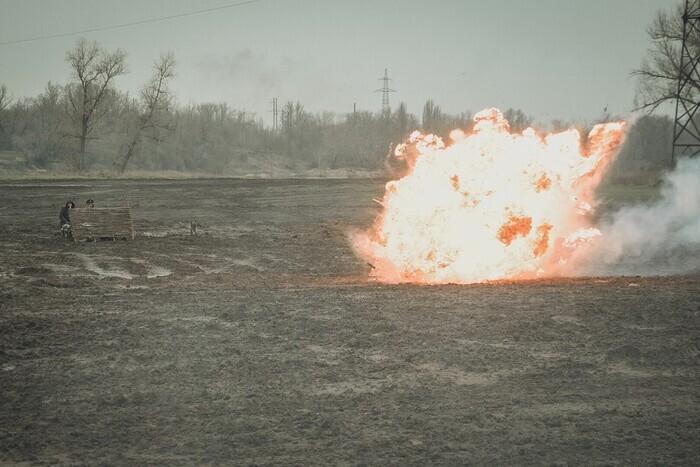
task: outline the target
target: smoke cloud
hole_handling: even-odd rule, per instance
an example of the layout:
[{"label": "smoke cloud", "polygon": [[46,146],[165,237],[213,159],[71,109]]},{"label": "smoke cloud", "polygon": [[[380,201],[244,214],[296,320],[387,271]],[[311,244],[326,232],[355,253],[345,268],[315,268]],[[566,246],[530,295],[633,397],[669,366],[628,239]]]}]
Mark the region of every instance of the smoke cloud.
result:
[{"label": "smoke cloud", "polygon": [[603,234],[599,241],[590,247],[594,250],[583,252],[578,258],[577,274],[587,275],[665,275],[689,273],[700,271],[700,158],[679,160],[675,170],[666,175],[659,199],[651,204],[630,206],[621,209],[602,222],[599,228]]}]

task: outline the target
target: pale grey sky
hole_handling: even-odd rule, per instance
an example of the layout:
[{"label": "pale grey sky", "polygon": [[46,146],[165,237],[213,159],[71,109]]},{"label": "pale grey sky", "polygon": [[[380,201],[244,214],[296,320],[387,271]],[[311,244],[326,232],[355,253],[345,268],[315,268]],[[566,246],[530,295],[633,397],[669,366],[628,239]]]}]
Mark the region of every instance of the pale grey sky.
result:
[{"label": "pale grey sky", "polygon": [[[674,0],[373,0],[261,0],[255,3],[169,20],[83,34],[88,40],[96,40],[109,50],[124,48],[131,73],[116,80],[118,88],[134,93],[151,73],[150,66],[162,51],[173,50],[178,63],[173,87],[180,103],[222,102],[257,113],[269,125],[272,99],[301,101],[309,111],[351,112],[355,102],[360,110],[381,110],[380,80],[387,67],[396,93],[390,95],[392,107],[404,100],[410,112],[420,115],[424,102],[431,98],[449,113],[479,110],[486,107],[517,107],[545,123],[553,119],[589,119],[601,116],[605,105],[611,113],[625,115],[633,106],[635,83],[629,72],[639,66],[650,44],[644,31],[658,9],[672,9]],[[232,4],[242,0],[0,0],[0,42],[99,28]],[[49,80],[64,85],[71,75],[63,57],[79,35],[0,45],[0,83],[4,83],[15,97],[38,95]]]}]

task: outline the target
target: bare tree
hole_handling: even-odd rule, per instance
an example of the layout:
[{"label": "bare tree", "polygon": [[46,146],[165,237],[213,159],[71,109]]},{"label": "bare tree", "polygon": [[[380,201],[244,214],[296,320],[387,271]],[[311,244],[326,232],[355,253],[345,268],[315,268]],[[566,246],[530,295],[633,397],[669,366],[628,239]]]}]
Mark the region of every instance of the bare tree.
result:
[{"label": "bare tree", "polygon": [[140,99],[136,124],[123,157],[115,165],[120,174],[124,172],[129,162],[135,154],[141,144],[145,132],[150,129],[168,128],[168,115],[172,106],[173,96],[168,86],[169,81],[175,76],[175,66],[176,62],[172,52],[168,52],[161,55],[159,60],[154,63],[154,72],[151,78],[142,88],[139,95]]},{"label": "bare tree", "polygon": [[405,102],[400,102],[400,103],[393,115],[394,125],[394,133],[392,136],[398,139],[404,139],[406,135],[409,131],[409,114]]},{"label": "bare tree", "polygon": [[423,131],[430,133],[439,133],[444,130],[445,117],[439,105],[438,105],[431,99],[425,103],[423,108],[422,119],[421,123]]},{"label": "bare tree", "polygon": [[[638,80],[637,97],[635,101],[636,110],[645,110],[652,112],[663,103],[675,100],[678,92],[678,82],[680,70],[680,60],[684,26],[684,7],[681,1],[671,12],[663,11],[658,11],[654,19],[647,29],[647,34],[652,42],[652,46],[639,69],[632,71]],[[694,55],[700,54],[700,33],[694,29],[690,33],[687,44]],[[687,87],[687,98],[694,100],[700,98],[700,84],[691,76]]]},{"label": "bare tree", "polygon": [[618,154],[614,157],[604,175],[602,181],[604,185],[657,185],[661,182],[664,173],[673,168],[672,162],[668,156],[668,149],[672,145],[674,134],[674,119],[666,115],[643,114],[632,122],[626,130],[625,140],[619,149]]},{"label": "bare tree", "polygon": [[287,154],[290,155],[295,151],[297,155],[303,153],[305,142],[305,130],[310,119],[311,115],[306,112],[303,105],[298,100],[295,105],[292,101],[288,101],[281,111],[281,119],[282,129],[287,138]]},{"label": "bare tree", "polygon": [[531,126],[534,119],[526,114],[520,109],[508,108],[504,113],[504,118],[508,121],[511,131],[515,133],[519,133]]},{"label": "bare tree", "polygon": [[25,134],[15,138],[15,146],[24,156],[28,167],[35,167],[44,168],[51,162],[59,160],[65,152],[66,124],[63,112],[62,98],[64,99],[61,87],[48,81],[43,93],[31,100],[26,119],[29,127]]},{"label": "bare tree", "polygon": [[106,97],[112,90],[111,86],[115,77],[128,73],[125,60],[126,54],[120,48],[111,53],[106,51],[96,42],[89,42],[82,37],[76,41],[75,47],[66,53],[66,60],[71,68],[76,81],[66,87],[67,95],[69,104],[68,111],[74,130],[73,136],[79,139],[79,153],[74,165],[77,170],[83,172],[86,168],[85,152],[87,140],[91,138],[96,126],[107,110],[102,108],[102,104]]},{"label": "bare tree", "polygon": [[9,123],[9,133],[12,139],[22,138],[25,134],[29,125],[29,119],[27,118],[32,104],[32,99],[27,97],[26,97],[15,100],[9,108],[9,110],[11,119]]},{"label": "bare tree", "polygon": [[4,122],[5,118],[4,111],[12,102],[11,96],[9,96],[7,88],[3,83],[0,87],[0,144],[5,143],[9,143],[10,137],[6,133],[5,125]]},{"label": "bare tree", "polygon": [[[11,96],[9,96],[7,88],[3,83],[1,86],[0,84],[0,112],[1,112],[12,103],[12,99]],[[0,129],[2,128],[0,125]]]}]

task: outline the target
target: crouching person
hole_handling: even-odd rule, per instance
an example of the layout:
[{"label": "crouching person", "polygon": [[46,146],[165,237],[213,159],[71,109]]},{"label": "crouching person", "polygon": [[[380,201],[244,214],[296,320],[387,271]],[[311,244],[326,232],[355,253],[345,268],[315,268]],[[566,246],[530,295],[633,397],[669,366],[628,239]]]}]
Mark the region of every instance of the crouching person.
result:
[{"label": "crouching person", "polygon": [[74,209],[75,205],[72,201],[68,201],[66,204],[61,210],[59,214],[61,232],[64,238],[69,239],[72,237],[71,231],[70,217],[69,213],[70,209]]}]

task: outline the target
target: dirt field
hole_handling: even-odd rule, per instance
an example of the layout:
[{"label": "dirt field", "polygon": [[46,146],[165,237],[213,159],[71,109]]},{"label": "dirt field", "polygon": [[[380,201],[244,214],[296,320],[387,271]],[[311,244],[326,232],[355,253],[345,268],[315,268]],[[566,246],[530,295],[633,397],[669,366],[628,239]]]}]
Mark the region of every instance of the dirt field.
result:
[{"label": "dirt field", "polygon": [[[1,182],[0,335],[0,463],[119,464],[353,465],[558,464],[696,464],[700,458],[700,276],[600,278],[466,286],[386,286],[368,279],[369,267],[353,256],[343,235],[347,226],[366,226],[373,220],[383,188],[380,181],[143,180],[139,181]],[[80,205],[91,196],[99,207],[131,205],[138,238],[131,242],[66,243],[58,233],[58,210],[70,198]],[[199,236],[189,236],[190,221],[200,223]]]}]

